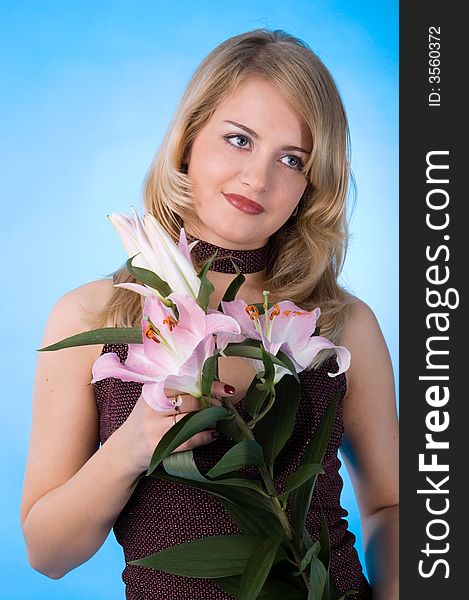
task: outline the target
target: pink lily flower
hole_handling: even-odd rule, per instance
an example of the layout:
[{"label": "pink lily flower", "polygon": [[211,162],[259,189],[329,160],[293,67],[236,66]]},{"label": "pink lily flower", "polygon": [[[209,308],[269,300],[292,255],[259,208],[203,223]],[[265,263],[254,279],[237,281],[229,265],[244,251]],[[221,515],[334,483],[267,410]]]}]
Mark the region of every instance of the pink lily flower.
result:
[{"label": "pink lily flower", "polygon": [[[246,338],[260,340],[267,351],[275,356],[280,349],[292,360],[297,373],[307,369],[320,351],[326,349],[335,349],[339,368],[337,373],[329,373],[329,376],[334,377],[346,371],[350,364],[350,351],[342,346],[337,346],[325,337],[319,336],[313,336],[320,313],[319,307],[311,311],[303,311],[291,301],[282,301],[267,310],[268,292],[264,291],[264,314],[260,314],[256,306],[247,304],[244,300],[236,300],[228,302],[222,302],[222,311],[237,320],[241,328],[241,335],[223,334],[217,335],[217,343],[223,344],[224,349],[229,342],[239,342]],[[278,365],[274,365],[275,369],[274,385],[289,371]],[[264,366],[262,361],[247,358],[258,372],[264,371]]]},{"label": "pink lily flower", "polygon": [[239,334],[240,330],[238,323],[231,317],[218,312],[204,313],[193,298],[180,293],[172,293],[167,297],[178,306],[179,319],[175,320],[173,312],[156,297],[152,295],[145,298],[142,321],[142,330],[143,344],[129,344],[127,361],[123,365],[115,353],[102,354],[95,362],[92,370],[93,376],[92,383],[110,377],[118,378],[124,380],[144,383],[142,393],[144,398],[151,407],[159,411],[171,410],[175,406],[163,391],[165,387],[179,390],[199,398],[202,396],[202,370],[205,360],[214,354],[215,348],[214,334],[223,333]]},{"label": "pink lily flower", "polygon": [[[162,279],[167,282],[173,292],[188,294],[193,298],[197,298],[201,282],[193,266],[190,256],[190,252],[198,240],[188,245],[184,229],[181,229],[178,246],[174,242],[154,216],[148,213],[144,215],[142,221],[132,206],[133,218],[127,215],[112,214],[108,216],[121,238],[129,257],[135,257],[132,262],[133,266],[147,269],[154,272]],[[161,298],[159,292],[148,286],[132,283],[122,283],[115,286],[130,289],[145,296],[154,295]]]}]

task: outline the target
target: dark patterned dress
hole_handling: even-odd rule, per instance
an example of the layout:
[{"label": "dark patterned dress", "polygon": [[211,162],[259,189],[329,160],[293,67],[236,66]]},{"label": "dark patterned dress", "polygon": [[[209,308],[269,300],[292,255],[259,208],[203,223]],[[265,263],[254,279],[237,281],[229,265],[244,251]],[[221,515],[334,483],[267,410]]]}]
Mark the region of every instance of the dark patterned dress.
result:
[{"label": "dark patterned dress", "polygon": [[[338,387],[342,390],[331,438],[324,461],[325,474],[318,477],[316,490],[328,524],[331,541],[331,573],[339,591],[358,590],[359,594],[351,597],[360,600],[371,600],[371,589],[365,577],[354,545],[355,537],[347,528],[347,512],[341,507],[340,496],[343,484],[339,471],[341,464],[338,458],[338,451],[343,433],[341,401],[345,393],[345,374],[332,378],[327,375],[337,369],[335,358],[330,358],[316,369],[299,373],[301,394],[295,427],[291,437],[276,460],[276,488],[281,490],[288,475],[297,469],[307,444]],[[134,492],[118,517],[113,528],[118,543],[122,545],[126,561],[139,559],[176,544],[208,536],[241,533],[225,511],[217,498],[203,491],[151,477],[141,479]],[[127,565],[122,574],[128,600],[204,600],[233,598],[211,580],[182,577],[139,566]],[[127,419],[140,395],[143,384],[109,378],[93,384],[100,417],[100,439],[102,444]],[[212,467],[233,443],[221,435],[216,441],[193,450],[195,460],[200,469]],[[320,527],[318,504],[314,498],[307,519],[307,528],[313,539],[318,539]],[[105,345],[102,353],[115,352],[124,363],[128,349],[126,345]],[[247,416],[241,402],[236,406],[243,417]]]}]

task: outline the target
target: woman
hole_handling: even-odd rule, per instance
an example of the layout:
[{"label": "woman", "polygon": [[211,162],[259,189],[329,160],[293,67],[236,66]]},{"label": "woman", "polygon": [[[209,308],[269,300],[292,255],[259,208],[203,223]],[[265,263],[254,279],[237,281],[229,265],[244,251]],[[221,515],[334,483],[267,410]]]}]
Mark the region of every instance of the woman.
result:
[{"label": "woman", "polygon": [[[371,598],[371,590],[362,572],[340,501],[341,482],[337,452],[340,443],[354,486],[360,510],[367,561],[374,600],[398,599],[397,566],[398,477],[397,472],[397,421],[391,363],[380,329],[370,308],[337,285],[347,243],[346,200],[349,177],[347,121],[338,91],[327,69],[304,43],[280,31],[255,30],[228,39],[208,55],[192,78],[146,179],[144,209],[152,213],[176,241],[183,225],[190,241],[200,239],[192,254],[195,266],[219,249],[219,257],[231,255],[247,277],[237,296],[251,303],[263,301],[262,290],[269,289],[271,301],[289,298],[306,310],[321,307],[320,334],[349,348],[353,360],[346,374],[333,379],[327,376],[336,359],[327,355],[315,369],[301,374],[301,401],[294,435],[279,460],[284,478],[293,467],[338,384],[344,387],[317,491],[328,520],[332,543],[331,572],[340,592],[357,589],[359,599]],[[188,539],[238,531],[213,496],[148,477],[135,485],[135,479],[148,465],[155,446],[173,423],[173,412],[154,412],[140,396],[141,384],[108,379],[89,386],[92,365],[102,352],[116,352],[124,361],[128,347],[106,345],[74,348],[39,355],[35,382],[32,433],[20,516],[31,566],[52,578],[59,578],[91,557],[101,547],[112,527],[128,562]],[[139,322],[141,310],[140,296],[122,288],[114,288],[111,279],[89,283],[64,295],[51,310],[42,346],[97,326],[129,326]],[[128,598],[229,598],[213,581],[178,577],[137,566],[127,566],[123,574]],[[241,402],[254,374],[240,358],[220,358],[220,382],[214,382],[211,393]],[[208,430],[195,436],[177,450],[192,448],[201,465],[213,464],[227,444]],[[232,276],[229,260],[215,262],[209,276],[215,288],[209,305],[216,309]],[[318,536],[319,514],[314,500],[306,523],[313,538]],[[181,414],[200,409],[198,400],[184,393]],[[132,281],[123,268],[113,279],[119,283]],[[168,398],[179,392],[168,388]]]}]

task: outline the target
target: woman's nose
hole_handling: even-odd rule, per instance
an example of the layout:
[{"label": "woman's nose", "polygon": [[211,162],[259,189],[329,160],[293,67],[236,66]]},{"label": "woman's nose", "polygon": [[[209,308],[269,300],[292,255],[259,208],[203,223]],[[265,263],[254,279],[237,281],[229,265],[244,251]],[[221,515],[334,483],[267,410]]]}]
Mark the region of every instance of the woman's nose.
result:
[{"label": "woman's nose", "polygon": [[242,183],[257,192],[262,192],[266,190],[268,186],[269,174],[269,167],[270,169],[269,161],[264,157],[260,155],[255,158],[251,155],[244,165],[244,167],[240,174],[240,179]]}]

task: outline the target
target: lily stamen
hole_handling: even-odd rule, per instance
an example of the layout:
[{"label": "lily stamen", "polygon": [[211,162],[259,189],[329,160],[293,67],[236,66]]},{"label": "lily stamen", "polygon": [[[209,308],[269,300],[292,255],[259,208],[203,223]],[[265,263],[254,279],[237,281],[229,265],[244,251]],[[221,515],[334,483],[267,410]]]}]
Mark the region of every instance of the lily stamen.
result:
[{"label": "lily stamen", "polygon": [[280,315],[280,311],[281,312],[279,307],[278,304],[274,303],[273,307],[269,316],[269,319],[273,321],[274,317]]},{"label": "lily stamen", "polygon": [[163,320],[163,324],[164,324],[168,325],[170,332],[172,331],[173,327],[175,327],[178,323],[179,322],[172,317],[173,316],[169,316]]},{"label": "lily stamen", "polygon": [[248,305],[247,307],[246,305],[245,312],[249,315],[250,319],[250,320],[254,320],[255,318],[259,317],[259,311],[257,307],[253,305]]},{"label": "lily stamen", "polygon": [[153,328],[153,325],[150,323],[148,323],[145,328],[143,333],[147,338],[152,340],[156,342],[156,343],[160,343],[160,341],[156,332]]},{"label": "lily stamen", "polygon": [[166,347],[174,354],[176,354],[175,350],[168,342],[162,334],[160,329],[156,327],[148,315],[147,320],[150,325],[146,327],[145,332],[153,331],[147,335],[147,333],[144,334],[150,339],[158,343],[162,343]]}]

